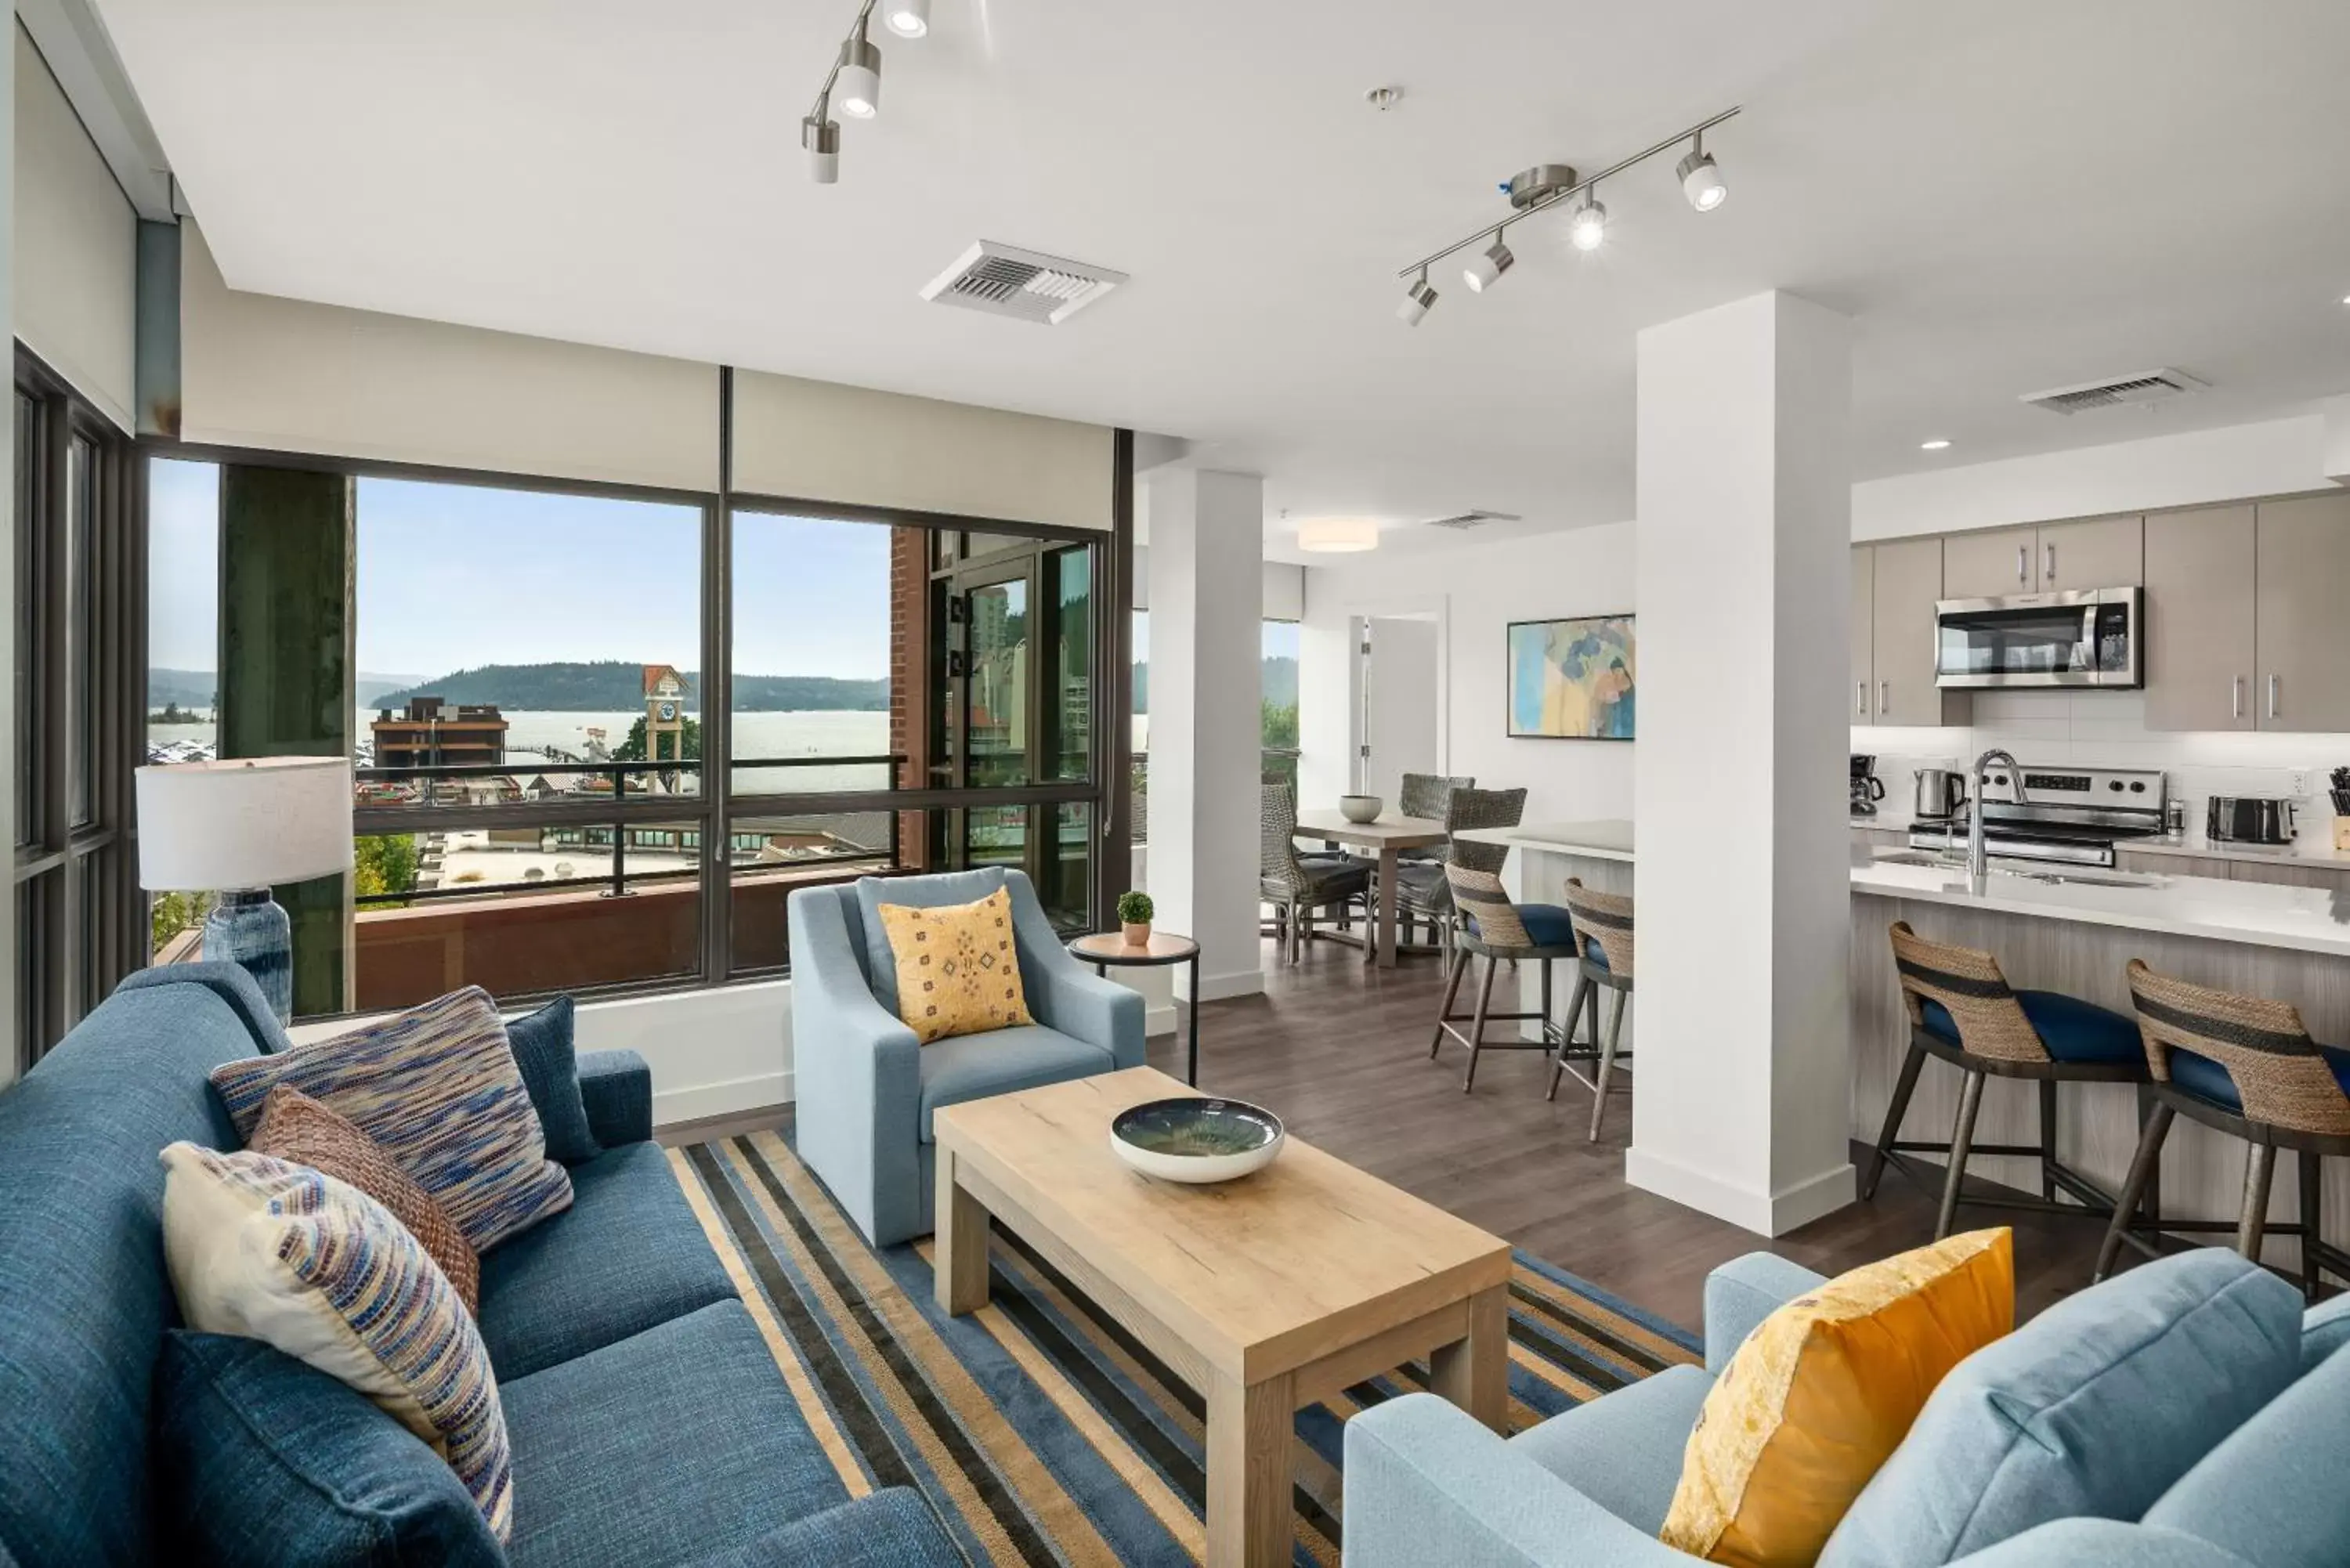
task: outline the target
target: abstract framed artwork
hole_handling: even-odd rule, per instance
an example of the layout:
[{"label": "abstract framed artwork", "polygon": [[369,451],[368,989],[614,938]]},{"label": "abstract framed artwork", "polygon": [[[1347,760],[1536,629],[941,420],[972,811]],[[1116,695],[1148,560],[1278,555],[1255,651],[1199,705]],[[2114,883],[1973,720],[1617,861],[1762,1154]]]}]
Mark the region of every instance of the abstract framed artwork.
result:
[{"label": "abstract framed artwork", "polygon": [[1506,732],[1512,738],[1560,738],[1631,741],[1636,733],[1637,679],[1635,617],[1624,615],[1516,622],[1507,625]]}]

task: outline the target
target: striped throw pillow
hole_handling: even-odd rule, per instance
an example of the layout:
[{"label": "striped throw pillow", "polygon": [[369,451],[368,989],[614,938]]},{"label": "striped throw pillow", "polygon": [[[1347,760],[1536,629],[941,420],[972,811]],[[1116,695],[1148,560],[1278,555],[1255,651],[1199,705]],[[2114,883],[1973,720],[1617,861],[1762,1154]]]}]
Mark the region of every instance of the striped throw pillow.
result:
[{"label": "striped throw pillow", "polygon": [[222,1064],[209,1075],[241,1134],[249,1139],[271,1089],[285,1084],[328,1106],[360,1128],[439,1202],[478,1252],[570,1206],[573,1193],[567,1170],[546,1158],[544,1133],[494,1005],[483,989],[469,986],[380,1023],[328,1040]]},{"label": "striped throw pillow", "polygon": [[501,1542],[511,1533],[511,1451],[494,1373],[472,1316],[424,1247],[380,1204],[353,1187],[309,1168],[249,1151],[223,1155],[183,1141],[164,1148],[163,1234],[166,1261],[183,1319],[194,1329],[261,1340],[363,1392],[444,1458]]}]

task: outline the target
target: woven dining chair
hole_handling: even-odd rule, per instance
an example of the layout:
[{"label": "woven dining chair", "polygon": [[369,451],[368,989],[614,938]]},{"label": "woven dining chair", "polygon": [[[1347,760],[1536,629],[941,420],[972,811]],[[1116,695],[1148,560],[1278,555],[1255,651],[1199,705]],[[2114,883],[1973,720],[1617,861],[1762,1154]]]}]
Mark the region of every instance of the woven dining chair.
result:
[{"label": "woven dining chair", "polygon": [[1296,849],[1297,811],[1294,787],[1284,783],[1263,784],[1261,799],[1261,898],[1275,908],[1274,932],[1284,962],[1297,962],[1306,942],[1315,936],[1314,919],[1317,911],[1336,907],[1342,909],[1369,892],[1370,871],[1357,861],[1309,861]]},{"label": "woven dining chair", "polygon": [[[1557,905],[1512,903],[1497,872],[1452,861],[1443,867],[1460,919],[1452,939],[1452,957],[1429,1055],[1435,1060],[1448,1036],[1469,1049],[1463,1092],[1471,1092],[1480,1054],[1489,1050],[1551,1050],[1546,1033],[1553,998],[1553,961],[1575,958],[1577,952],[1568,910]],[[1540,963],[1540,1012],[1492,1012],[1491,1000],[1497,970],[1503,961]],[[1531,1041],[1513,1039],[1489,1041],[1483,1037],[1489,1023],[1535,1021],[1544,1023],[1545,1035]],[[1473,1013],[1458,1015],[1452,1010],[1470,963],[1481,956],[1485,963]],[[1471,1025],[1465,1034],[1456,1026],[1464,1022]]]},{"label": "woven dining chair", "polygon": [[1522,821],[1527,792],[1523,787],[1506,790],[1480,790],[1464,784],[1449,792],[1442,816],[1448,837],[1446,846],[1427,861],[1399,863],[1398,910],[1407,941],[1416,922],[1429,925],[1440,950],[1449,950],[1457,923],[1455,907],[1444,866],[1453,863],[1498,873],[1504,863],[1509,846],[1461,840],[1458,835],[1466,830],[1514,827]]},{"label": "woven dining chair", "polygon": [[[1927,940],[1902,920],[1889,927],[1898,979],[1910,1023],[1909,1043],[1881,1132],[1864,1166],[1858,1196],[1871,1199],[1887,1163],[1917,1177],[1909,1153],[1939,1153],[1948,1157],[1933,1239],[1948,1237],[1960,1202],[2102,1218],[2114,1211],[2115,1198],[2057,1157],[2057,1086],[2064,1082],[2146,1082],[2147,1069],[2131,1018],[2060,992],[2012,989],[1995,956],[1984,950]],[[2035,1146],[1977,1144],[1974,1134],[1986,1078],[1994,1076],[2036,1082],[2040,1141]],[[1953,1131],[1948,1142],[1903,1140],[1899,1131],[1924,1063],[1930,1056],[1958,1067],[1964,1075]],[[2037,1158],[2041,1179],[2040,1199],[1963,1196],[1966,1165],[1973,1155]],[[2060,1190],[2078,1202],[2060,1204]]]},{"label": "woven dining chair", "polygon": [[[1545,1098],[1555,1099],[1563,1076],[1571,1075],[1593,1093],[1587,1140],[1597,1142],[1612,1070],[1634,1054],[1618,1052],[1624,1012],[1634,988],[1634,902],[1631,897],[1589,889],[1576,877],[1569,877],[1563,895],[1576,935],[1578,972]],[[1603,987],[1615,994],[1604,1044],[1600,1034],[1598,992]],[[1587,1012],[1588,1043],[1577,1044],[1575,1030]],[[1583,1060],[1594,1063],[1594,1072],[1588,1078],[1574,1064]]]},{"label": "woven dining chair", "polygon": [[[2142,1092],[2144,1130],[2096,1262],[2095,1278],[2106,1278],[2125,1241],[2149,1254],[2160,1234],[2235,1231],[2238,1251],[2255,1263],[2270,1233],[2300,1239],[2303,1296],[2316,1300],[2324,1272],[2350,1281],[2350,1253],[2322,1240],[2322,1159],[2350,1153],[2350,1050],[2314,1044],[2297,1008],[2290,1003],[2199,986],[2160,973],[2134,959],[2126,968],[2151,1082]],[[2236,1221],[2162,1220],[2155,1195],[2161,1150],[2175,1118],[2181,1115],[2248,1144],[2242,1208]],[[2272,1226],[2266,1220],[2276,1151],[2282,1147],[2297,1154],[2300,1215],[2295,1223]]]}]

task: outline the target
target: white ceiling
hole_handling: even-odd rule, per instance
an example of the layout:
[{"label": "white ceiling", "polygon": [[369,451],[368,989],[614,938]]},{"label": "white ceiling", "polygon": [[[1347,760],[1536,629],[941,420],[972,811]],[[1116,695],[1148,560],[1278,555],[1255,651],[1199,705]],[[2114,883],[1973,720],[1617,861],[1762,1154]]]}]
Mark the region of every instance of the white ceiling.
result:
[{"label": "white ceiling", "polygon": [[[1526,514],[1525,530],[1616,521],[1631,514],[1633,334],[1641,327],[1773,286],[1800,291],[1856,318],[1854,472],[1862,478],[2270,416],[2350,386],[2350,186],[2334,162],[2350,140],[2350,7],[2338,0],[1995,0],[1933,7],[1898,0],[1686,0],[1672,5],[1534,0],[1446,8],[1399,0],[1197,0],[1154,7],[1045,0],[937,0],[931,36],[912,44],[886,36],[883,117],[846,125],[839,185],[806,180],[796,131],[854,0],[99,0],[120,52],[230,283],[257,290],[1130,426],[1189,438],[1202,461],[1265,473],[1273,551],[1305,515],[1367,512],[1396,526],[1476,505]],[[1440,304],[1416,331],[1395,321],[1396,268],[1503,212],[1492,182],[1541,159],[1596,168],[1734,101],[1747,112],[1711,139],[1732,195],[1704,217],[1680,201],[1668,156],[1611,183],[1612,243],[1589,257],[1568,251],[1555,214],[1512,237],[1521,265],[1484,298],[1440,271]],[[1132,283],[1055,329],[921,304],[915,291],[982,235],[1128,271]],[[2018,393],[2165,364],[2189,369],[2215,389],[2162,410],[2062,418],[2019,406]],[[1361,100],[1380,82],[1405,89],[1386,115]]]}]

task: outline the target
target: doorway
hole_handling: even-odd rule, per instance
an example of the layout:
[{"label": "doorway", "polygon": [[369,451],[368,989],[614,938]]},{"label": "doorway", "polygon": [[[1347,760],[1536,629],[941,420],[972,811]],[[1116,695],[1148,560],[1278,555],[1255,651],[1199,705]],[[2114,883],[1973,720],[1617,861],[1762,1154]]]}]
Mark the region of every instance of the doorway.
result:
[{"label": "doorway", "polygon": [[1434,611],[1356,617],[1354,641],[1357,691],[1355,786],[1357,792],[1378,796],[1392,809],[1399,799],[1402,775],[1407,773],[1443,773],[1441,620]]}]

